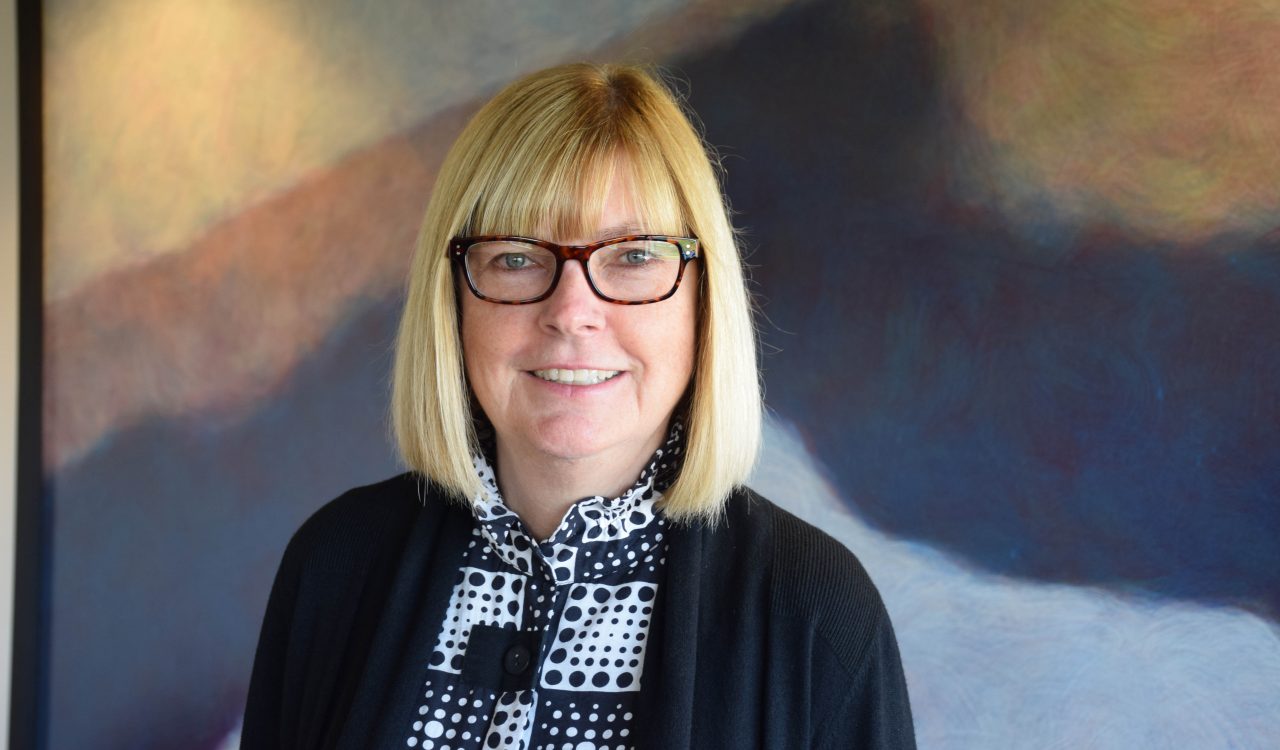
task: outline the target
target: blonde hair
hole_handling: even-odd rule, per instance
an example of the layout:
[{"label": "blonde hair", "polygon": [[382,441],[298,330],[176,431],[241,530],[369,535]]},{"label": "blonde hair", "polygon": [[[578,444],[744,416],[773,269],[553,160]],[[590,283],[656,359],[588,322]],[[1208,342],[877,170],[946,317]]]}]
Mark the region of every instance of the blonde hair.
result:
[{"label": "blonde hair", "polygon": [[615,166],[625,157],[638,210],[648,232],[698,236],[701,289],[693,382],[687,401],[685,454],[679,476],[663,496],[664,513],[676,520],[717,519],[729,494],[746,479],[756,460],[761,432],[762,405],[751,308],[737,245],[709,153],[670,90],[644,68],[616,65],[571,64],[540,71],[508,85],[473,117],[447,155],[437,179],[419,235],[396,344],[390,415],[395,439],[404,463],[462,500],[477,497],[481,488],[470,458],[479,448],[463,361],[454,277],[445,247],[457,235],[496,233],[530,234],[549,229],[568,237],[593,235]]}]

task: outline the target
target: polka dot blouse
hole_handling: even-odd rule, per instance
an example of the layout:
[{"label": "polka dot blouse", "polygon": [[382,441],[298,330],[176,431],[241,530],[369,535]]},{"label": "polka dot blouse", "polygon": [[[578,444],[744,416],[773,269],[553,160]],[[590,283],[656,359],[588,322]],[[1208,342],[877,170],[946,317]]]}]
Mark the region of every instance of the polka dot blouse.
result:
[{"label": "polka dot blouse", "polygon": [[674,423],[669,436],[631,488],[617,498],[591,497],[575,502],[548,540],[538,544],[501,498],[490,462],[482,455],[472,459],[486,489],[474,505],[475,522],[437,638],[412,726],[406,728],[406,746],[425,750],[518,749],[595,750],[632,748],[636,705],[642,688],[646,646],[666,559],[665,520],[654,505],[674,477],[683,448],[681,425]]}]

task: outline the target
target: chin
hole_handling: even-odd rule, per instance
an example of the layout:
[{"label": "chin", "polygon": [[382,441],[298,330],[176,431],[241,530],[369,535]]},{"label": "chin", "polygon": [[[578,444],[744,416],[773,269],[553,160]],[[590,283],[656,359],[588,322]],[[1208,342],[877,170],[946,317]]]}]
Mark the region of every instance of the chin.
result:
[{"label": "chin", "polygon": [[539,429],[533,442],[541,452],[554,457],[568,460],[588,458],[598,454],[609,446],[612,441],[603,439],[602,430],[607,430],[607,426],[602,427],[594,422],[585,422],[581,420],[557,420],[555,424]]}]

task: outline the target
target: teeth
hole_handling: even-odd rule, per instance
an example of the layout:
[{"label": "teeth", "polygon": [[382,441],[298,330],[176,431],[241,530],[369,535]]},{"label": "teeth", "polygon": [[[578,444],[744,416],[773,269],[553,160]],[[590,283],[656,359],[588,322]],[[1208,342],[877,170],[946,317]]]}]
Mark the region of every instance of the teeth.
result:
[{"label": "teeth", "polygon": [[593,385],[604,382],[618,375],[620,371],[580,369],[575,370],[567,369],[550,369],[548,370],[534,370],[533,374],[543,380],[564,384],[579,385]]}]

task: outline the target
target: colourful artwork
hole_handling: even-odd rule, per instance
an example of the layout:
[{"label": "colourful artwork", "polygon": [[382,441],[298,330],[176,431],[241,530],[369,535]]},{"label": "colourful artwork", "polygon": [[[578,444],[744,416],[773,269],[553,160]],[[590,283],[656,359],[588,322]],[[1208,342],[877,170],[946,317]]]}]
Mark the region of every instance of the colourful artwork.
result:
[{"label": "colourful artwork", "polygon": [[657,61],[679,82],[721,156],[759,298],[770,426],[756,488],[849,544],[879,583],[900,637],[921,747],[1259,747],[1280,738],[1280,190],[1280,5],[1256,0],[876,0],[872,2],[679,0],[490,4],[110,0],[45,3],[46,245],[46,494],[50,515],[47,747],[233,747],[267,590],[288,535],[318,506],[347,488],[398,472],[385,427],[388,368],[403,279],[422,210],[444,151],[478,104],[517,74],[570,59]]}]

